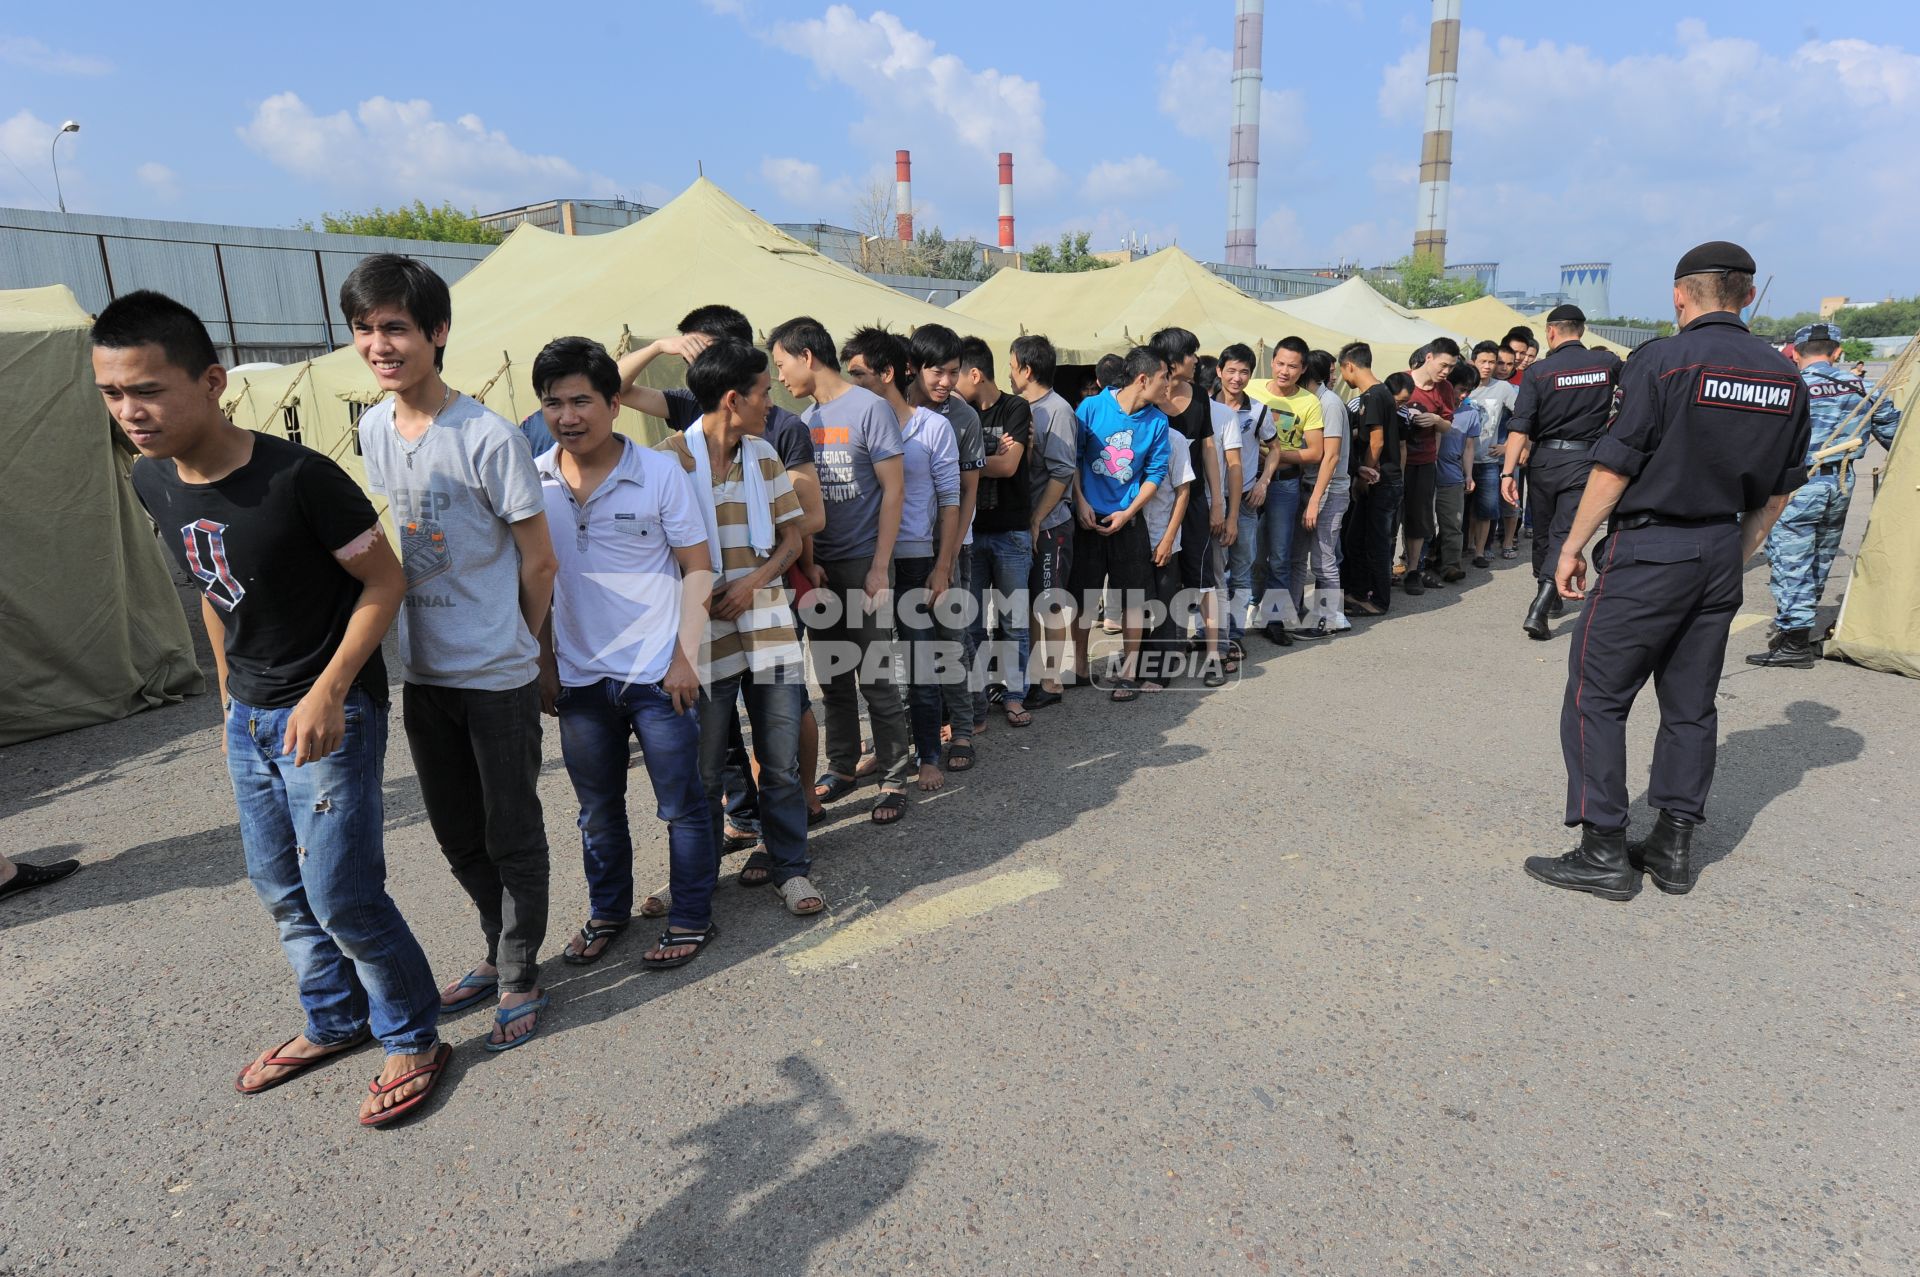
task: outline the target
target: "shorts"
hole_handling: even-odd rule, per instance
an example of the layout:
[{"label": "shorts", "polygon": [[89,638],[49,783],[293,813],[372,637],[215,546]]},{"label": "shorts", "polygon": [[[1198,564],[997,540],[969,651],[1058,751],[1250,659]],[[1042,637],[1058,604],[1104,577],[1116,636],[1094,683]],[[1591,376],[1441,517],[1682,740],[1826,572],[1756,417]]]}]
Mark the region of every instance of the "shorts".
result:
[{"label": "shorts", "polygon": [[1154,568],[1145,517],[1137,513],[1119,532],[1109,535],[1074,524],[1071,572],[1072,590],[1083,598],[1098,593],[1105,585],[1123,592],[1137,591],[1144,595],[1154,588]]},{"label": "shorts", "polygon": [[1496,462],[1485,464],[1476,464],[1473,471],[1475,489],[1470,495],[1470,518],[1490,523],[1498,517],[1502,503],[1499,494],[1500,464]]},{"label": "shorts", "polygon": [[1435,514],[1436,466],[1433,462],[1406,465],[1402,521],[1404,536],[1409,540],[1431,540],[1436,534]]},{"label": "shorts", "polygon": [[1034,539],[1034,558],[1029,580],[1029,595],[1037,608],[1039,599],[1046,591],[1070,588],[1070,571],[1073,560],[1074,521],[1070,519],[1052,528],[1042,528]]}]

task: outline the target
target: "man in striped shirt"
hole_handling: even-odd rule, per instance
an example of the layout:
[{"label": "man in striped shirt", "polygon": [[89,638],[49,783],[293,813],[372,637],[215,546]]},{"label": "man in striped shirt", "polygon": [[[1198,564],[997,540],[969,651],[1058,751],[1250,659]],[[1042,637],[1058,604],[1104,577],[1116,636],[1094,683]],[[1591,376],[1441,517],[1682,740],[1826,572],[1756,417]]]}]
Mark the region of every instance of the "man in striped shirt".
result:
[{"label": "man in striped shirt", "polygon": [[716,847],[722,836],[722,794],[730,737],[728,721],[745,700],[758,764],[759,815],[764,849],[750,857],[739,881],[749,887],[772,881],[790,912],[810,915],[825,906],[809,879],[807,809],[799,767],[800,724],[806,708],[804,661],[782,578],[802,552],[804,512],[778,453],[764,438],[769,406],[770,380],[766,353],[735,340],[716,340],[691,363],[686,380],[702,416],[658,446],[691,475],[710,530],[709,545],[718,547],[717,580],[701,654],[700,765]]}]

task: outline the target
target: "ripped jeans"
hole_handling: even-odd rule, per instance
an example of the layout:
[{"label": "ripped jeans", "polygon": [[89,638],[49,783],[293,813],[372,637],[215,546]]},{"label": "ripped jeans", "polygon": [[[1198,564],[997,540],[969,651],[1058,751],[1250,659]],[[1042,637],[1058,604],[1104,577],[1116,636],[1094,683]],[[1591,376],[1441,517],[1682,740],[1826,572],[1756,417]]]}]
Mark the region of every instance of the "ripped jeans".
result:
[{"label": "ripped jeans", "polygon": [[226,715],[226,758],[236,800],[249,880],[278,928],[280,941],[297,978],[308,1041],[324,1046],[347,1041],[369,1025],[389,1054],[429,1052],[436,1041],[440,998],[425,955],[387,890],[383,844],[383,781],[388,711],[356,686],[346,697],[344,741],[333,753],[298,767],[282,749],[292,708],[263,709],[233,701]]}]

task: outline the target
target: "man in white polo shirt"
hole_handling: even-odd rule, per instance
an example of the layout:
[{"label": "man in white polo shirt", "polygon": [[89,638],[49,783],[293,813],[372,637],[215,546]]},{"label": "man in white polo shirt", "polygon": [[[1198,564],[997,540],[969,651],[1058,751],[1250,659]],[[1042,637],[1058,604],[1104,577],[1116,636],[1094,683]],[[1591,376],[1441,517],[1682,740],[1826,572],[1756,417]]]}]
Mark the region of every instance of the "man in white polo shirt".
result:
[{"label": "man in white polo shirt", "polygon": [[632,847],[626,804],[629,736],[638,738],[660,816],[669,826],[670,890],[652,896],[644,917],[666,905],[668,930],[642,959],[649,968],[669,968],[691,961],[717,933],[709,911],[719,860],[698,765],[700,680],[697,668],[713,583],[705,526],[690,479],[672,459],[613,432],[621,375],[601,345],[571,336],[550,343],[535,360],[532,379],[557,446],[538,461],[558,566],[552,624],[542,638],[542,690],[559,717],[564,762],[581,805],[580,822],[591,917],[562,956],[572,966],[596,962],[631,920],[633,892]]}]

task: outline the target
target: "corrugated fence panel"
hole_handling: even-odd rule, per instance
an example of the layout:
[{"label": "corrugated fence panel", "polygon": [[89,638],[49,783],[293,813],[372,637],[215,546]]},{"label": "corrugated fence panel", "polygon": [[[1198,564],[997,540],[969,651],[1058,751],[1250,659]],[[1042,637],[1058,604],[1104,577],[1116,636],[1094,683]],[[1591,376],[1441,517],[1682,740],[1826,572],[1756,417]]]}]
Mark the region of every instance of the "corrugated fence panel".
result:
[{"label": "corrugated fence panel", "polygon": [[96,315],[110,299],[98,242],[94,236],[31,230],[12,230],[0,235],[0,288],[13,289],[64,284],[71,288],[81,306]]},{"label": "corrugated fence panel", "polygon": [[312,252],[224,245],[221,251],[228,293],[240,342],[255,345],[325,345],[329,303],[321,291],[319,273]]}]

